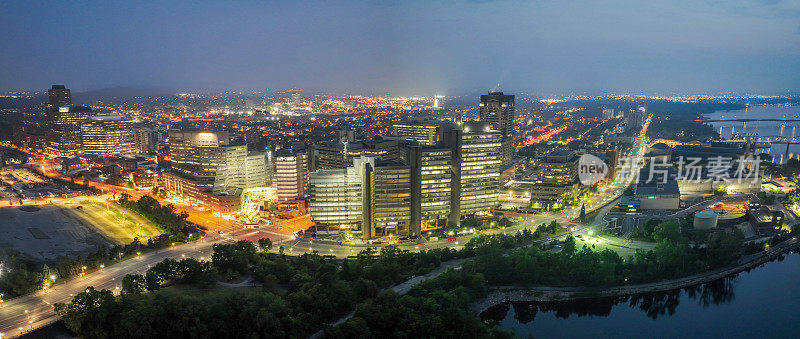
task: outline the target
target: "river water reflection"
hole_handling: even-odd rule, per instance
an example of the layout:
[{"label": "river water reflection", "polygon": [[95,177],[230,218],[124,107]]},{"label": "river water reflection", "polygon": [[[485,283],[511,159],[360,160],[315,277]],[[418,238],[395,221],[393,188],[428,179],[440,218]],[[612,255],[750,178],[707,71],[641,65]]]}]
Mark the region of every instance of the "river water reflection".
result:
[{"label": "river water reflection", "polygon": [[800,254],[790,253],[783,257],[747,272],[706,284],[669,292],[613,298],[591,299],[567,302],[532,303],[528,302],[498,304],[481,314],[484,321],[496,323],[502,328],[513,330],[519,337],[552,338],[579,338],[602,337],[635,338],[671,337],[694,338],[800,338]]}]

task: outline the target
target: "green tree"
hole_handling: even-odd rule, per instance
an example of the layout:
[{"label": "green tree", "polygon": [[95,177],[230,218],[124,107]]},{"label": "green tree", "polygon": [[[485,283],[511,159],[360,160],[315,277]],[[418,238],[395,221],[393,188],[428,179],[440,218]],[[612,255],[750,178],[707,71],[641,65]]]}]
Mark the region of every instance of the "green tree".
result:
[{"label": "green tree", "polygon": [[252,242],[244,240],[242,240],[232,244],[216,244],[213,246],[214,252],[212,256],[212,261],[215,267],[222,273],[229,271],[236,272],[242,274],[246,273],[249,268],[249,266],[256,256],[256,249]]},{"label": "green tree", "polygon": [[258,240],[258,244],[260,248],[264,251],[268,251],[272,249],[273,245],[271,240],[270,239],[265,237]]},{"label": "green tree", "polygon": [[734,231],[730,233],[726,232],[716,232],[710,236],[707,246],[707,254],[706,261],[711,268],[716,268],[725,266],[730,264],[735,260],[740,257],[743,247],[744,236],[739,229],[734,229]]},{"label": "green tree", "polygon": [[551,234],[555,234],[560,226],[560,224],[555,220],[553,220],[547,227],[547,232]]},{"label": "green tree", "polygon": [[176,268],[178,281],[185,284],[200,284],[207,285],[213,283],[215,278],[211,264],[207,262],[201,262],[194,258],[189,258],[179,261]]},{"label": "green tree", "polygon": [[567,235],[567,236],[564,241],[563,248],[561,252],[569,256],[571,256],[575,253],[577,246],[577,244],[575,238],[571,235]]},{"label": "green tree", "polygon": [[145,285],[147,290],[152,291],[159,289],[165,280],[163,276],[155,272],[151,269],[146,272],[145,277]]},{"label": "green tree", "polygon": [[90,338],[107,338],[112,336],[113,324],[119,320],[113,320],[119,316],[119,309],[114,296],[111,291],[107,290],[96,291],[91,285],[84,291],[78,294],[68,303],[58,303],[54,305],[55,312],[61,319],[64,323],[66,327],[81,337]]},{"label": "green tree", "polygon": [[680,227],[676,222],[669,220],[671,221],[662,222],[655,226],[653,232],[653,238],[657,244],[663,241],[667,241],[674,244],[679,242],[683,240],[680,233]]},{"label": "green tree", "polygon": [[584,203],[581,208],[579,220],[582,222],[584,222],[585,221],[586,213],[585,203]]},{"label": "green tree", "polygon": [[127,274],[121,281],[121,293],[126,294],[140,294],[146,292],[147,288],[147,283],[145,278],[143,275],[135,274]]},{"label": "green tree", "polygon": [[460,227],[469,229],[470,228],[477,228],[481,225],[480,224],[475,218],[467,218],[463,220],[462,220],[460,224]]}]

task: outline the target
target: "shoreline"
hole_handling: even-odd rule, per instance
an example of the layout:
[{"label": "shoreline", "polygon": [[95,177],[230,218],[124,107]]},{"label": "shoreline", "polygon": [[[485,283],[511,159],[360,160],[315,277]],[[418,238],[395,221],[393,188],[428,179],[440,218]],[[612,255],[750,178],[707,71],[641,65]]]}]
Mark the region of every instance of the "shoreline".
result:
[{"label": "shoreline", "polygon": [[776,258],[798,247],[800,241],[790,239],[764,252],[750,255],[741,259],[736,266],[709,271],[681,278],[644,284],[618,286],[602,288],[538,286],[534,287],[514,286],[494,286],[486,297],[474,303],[471,307],[472,311],[479,314],[493,306],[505,302],[567,301],[572,300],[611,297],[668,291],[706,283],[759,266]]}]

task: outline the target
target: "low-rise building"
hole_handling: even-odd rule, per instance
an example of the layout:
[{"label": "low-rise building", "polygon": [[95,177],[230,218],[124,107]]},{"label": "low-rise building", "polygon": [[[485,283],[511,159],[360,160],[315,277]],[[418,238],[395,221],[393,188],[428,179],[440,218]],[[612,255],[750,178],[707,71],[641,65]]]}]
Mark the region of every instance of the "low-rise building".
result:
[{"label": "low-rise building", "polygon": [[747,210],[747,214],[751,224],[759,234],[765,235],[774,233],[780,230],[785,220],[785,214],[781,211],[775,211],[756,203],[751,202],[748,206]]},{"label": "low-rise building", "polygon": [[680,208],[680,191],[678,183],[675,179],[675,172],[672,170],[665,170],[662,172],[657,172],[653,171],[652,176],[649,168],[641,169],[639,180],[636,187],[634,197],[639,201],[641,210],[676,210]]}]

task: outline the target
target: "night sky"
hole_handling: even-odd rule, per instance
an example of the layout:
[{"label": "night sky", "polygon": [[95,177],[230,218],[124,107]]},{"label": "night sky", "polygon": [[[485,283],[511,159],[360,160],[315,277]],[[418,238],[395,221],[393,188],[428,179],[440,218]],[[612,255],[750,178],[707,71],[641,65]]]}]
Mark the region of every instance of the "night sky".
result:
[{"label": "night sky", "polygon": [[800,90],[800,1],[760,0],[592,1],[283,1],[262,3],[255,1],[165,1],[161,3],[141,1],[0,1],[0,90],[42,90],[57,82],[81,91],[120,86],[181,91],[276,89],[296,88],[343,93],[414,95],[453,95],[494,89],[538,94],[624,92],[655,94],[728,91],[780,93]]}]

